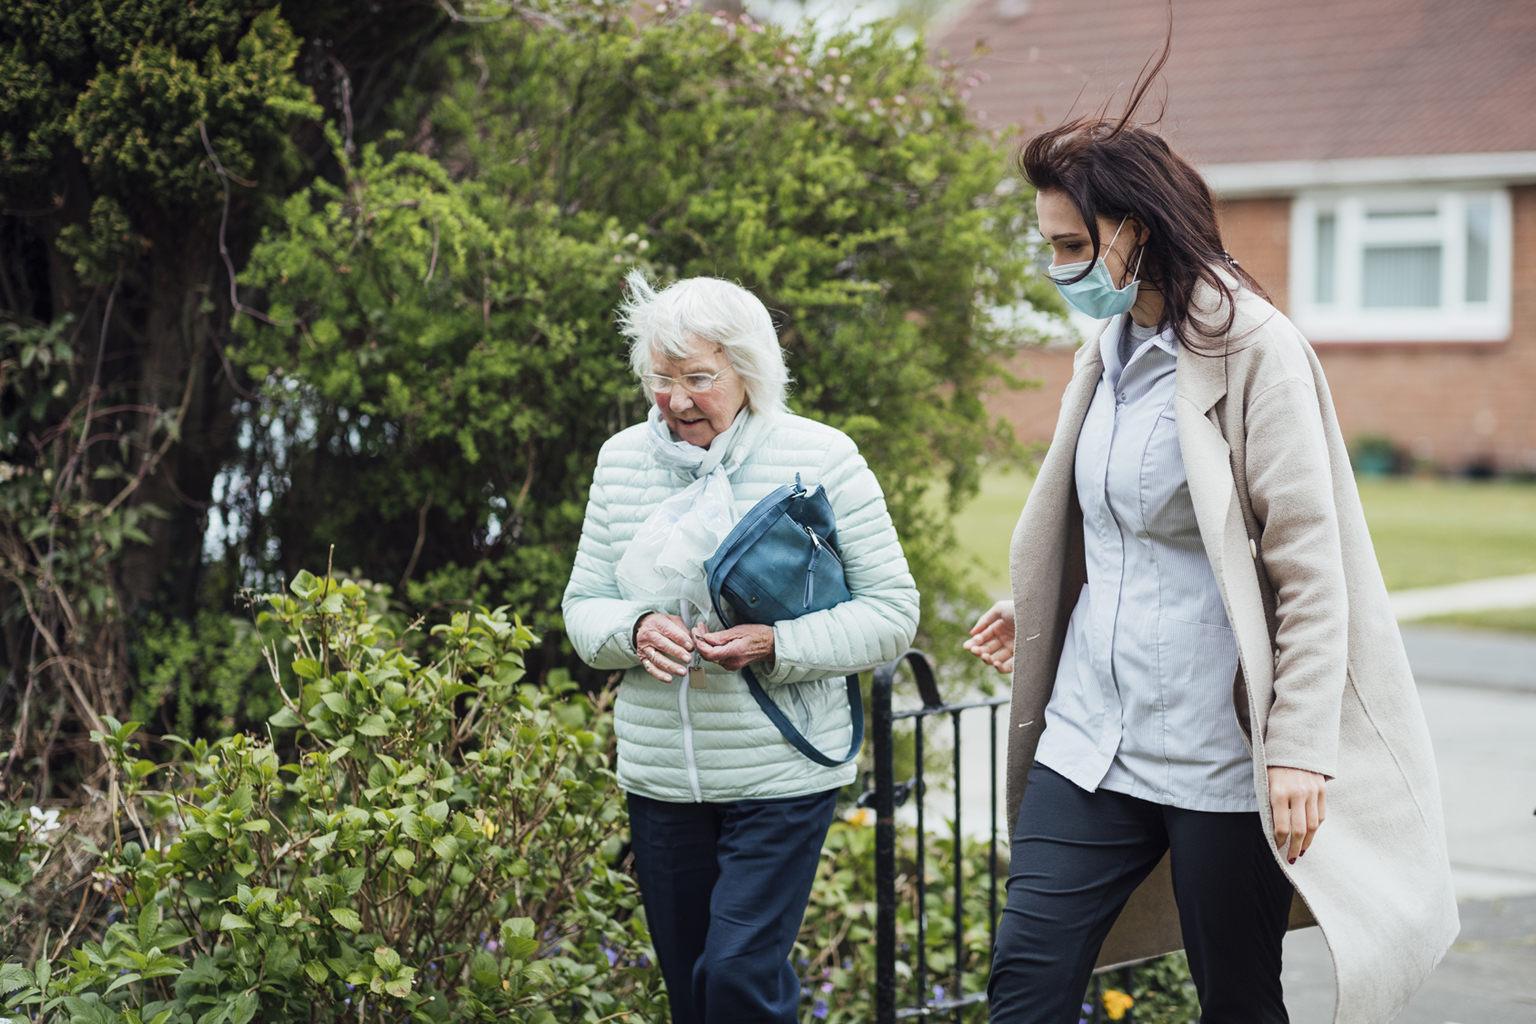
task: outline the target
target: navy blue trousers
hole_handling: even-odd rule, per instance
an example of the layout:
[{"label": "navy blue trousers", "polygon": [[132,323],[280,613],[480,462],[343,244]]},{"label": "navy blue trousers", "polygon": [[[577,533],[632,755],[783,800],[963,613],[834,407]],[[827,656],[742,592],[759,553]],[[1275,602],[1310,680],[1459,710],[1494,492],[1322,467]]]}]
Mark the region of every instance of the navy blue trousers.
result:
[{"label": "navy blue trousers", "polygon": [[788,961],[804,915],[820,853],[835,810],[836,790],[799,797],[722,803],[668,803],[628,794],[633,855],[652,939],[668,991],[673,1024],[795,1024],[802,984]]},{"label": "navy blue trousers", "polygon": [[992,1024],[1076,1024],[1093,967],[1106,936],[1126,901],[1166,852],[1170,852],[1173,884],[1192,977],[1200,999],[1202,1024],[1287,1024],[1281,981],[1281,949],[1294,890],[1272,854],[1259,814],[1191,811],[1153,803],[1110,791],[1087,792],[1038,762],[1030,770],[1012,847],[1006,906],[1000,918],[989,993]]}]

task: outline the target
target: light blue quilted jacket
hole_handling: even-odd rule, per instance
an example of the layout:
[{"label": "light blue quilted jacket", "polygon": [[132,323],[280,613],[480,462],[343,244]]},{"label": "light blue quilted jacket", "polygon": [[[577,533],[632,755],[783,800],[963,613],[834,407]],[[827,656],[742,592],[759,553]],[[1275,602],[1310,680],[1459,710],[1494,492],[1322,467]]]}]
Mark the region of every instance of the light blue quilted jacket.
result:
[{"label": "light blue quilted jacket", "polygon": [[[717,802],[805,795],[849,784],[856,776],[855,763],[832,768],[817,765],[792,748],[757,706],[742,676],[708,666],[707,689],[690,689],[686,676],[664,684],[641,669],[632,641],[633,626],[644,613],[678,611],[621,598],[615,568],[640,526],[661,502],[693,482],[691,476],[658,463],[639,423],[610,438],[599,455],[574,568],[562,602],[566,630],[579,656],[593,668],[624,671],[615,706],[619,782],[626,791],[668,802]],[[753,668],[768,693],[817,748],[837,758],[848,751],[852,729],[843,676],[893,660],[913,641],[919,616],[919,598],[877,481],[851,439],[838,430],[802,417],[782,413],[750,418],[725,460],[738,517],[798,473],[805,487],[824,486],[837,517],[838,539],[852,601],[775,625],[776,661],[771,673]]]}]

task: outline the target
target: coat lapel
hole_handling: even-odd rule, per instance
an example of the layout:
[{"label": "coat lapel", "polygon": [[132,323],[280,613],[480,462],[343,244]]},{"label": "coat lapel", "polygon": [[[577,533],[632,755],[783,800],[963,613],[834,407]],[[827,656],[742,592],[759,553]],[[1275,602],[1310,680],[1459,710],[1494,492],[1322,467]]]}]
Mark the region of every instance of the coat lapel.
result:
[{"label": "coat lapel", "polygon": [[1230,447],[1209,413],[1226,393],[1224,360],[1192,353],[1187,346],[1180,346],[1176,363],[1175,415],[1180,447],[1198,525],[1217,578],[1221,580],[1223,539],[1235,489],[1230,460]]}]

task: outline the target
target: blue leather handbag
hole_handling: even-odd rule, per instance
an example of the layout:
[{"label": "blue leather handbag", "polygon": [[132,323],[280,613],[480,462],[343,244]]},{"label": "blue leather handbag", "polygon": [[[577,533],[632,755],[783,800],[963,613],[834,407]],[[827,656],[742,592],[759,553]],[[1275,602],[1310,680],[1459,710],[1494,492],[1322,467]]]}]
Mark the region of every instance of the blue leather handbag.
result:
[{"label": "blue leather handbag", "polygon": [[[728,626],[744,622],[768,625],[835,606],[851,599],[837,545],[835,516],[823,487],[808,493],[797,474],[793,485],[782,486],[760,501],[739,521],[705,565],[711,599],[716,615]],[[755,701],[789,743],[812,761],[831,768],[848,762],[859,754],[864,737],[864,715],[857,673],[846,677],[846,687],[853,729],[851,748],[842,759],[834,759],[818,750],[789,720],[763,688],[748,665],[741,670]]]}]

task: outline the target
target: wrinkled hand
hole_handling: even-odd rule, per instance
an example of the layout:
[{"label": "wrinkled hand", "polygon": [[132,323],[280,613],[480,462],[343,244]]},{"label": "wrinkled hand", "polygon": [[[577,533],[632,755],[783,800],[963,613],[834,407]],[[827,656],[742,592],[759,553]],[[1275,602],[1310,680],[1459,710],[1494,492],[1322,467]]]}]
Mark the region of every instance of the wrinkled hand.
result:
[{"label": "wrinkled hand", "polygon": [[1322,775],[1304,770],[1285,767],[1268,767],[1268,778],[1276,846],[1290,864],[1294,864],[1313,842],[1316,833],[1326,816],[1326,778]]},{"label": "wrinkled hand", "polygon": [[1015,648],[1015,610],[1012,600],[1001,600],[982,615],[970,631],[972,637],[963,643],[963,648],[979,657],[1002,674],[1012,673]]},{"label": "wrinkled hand", "polygon": [[773,660],[775,653],[774,633],[771,626],[756,624],[744,624],[713,633],[706,632],[701,623],[692,633],[703,659],[730,671],[736,671],[749,664]]},{"label": "wrinkled hand", "polygon": [[652,675],[663,682],[673,682],[676,676],[687,672],[695,645],[684,620],[677,616],[653,613],[641,619],[635,635],[635,646],[643,667]]}]

